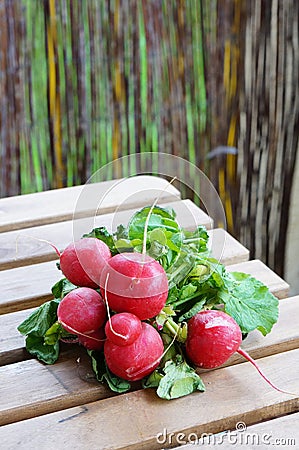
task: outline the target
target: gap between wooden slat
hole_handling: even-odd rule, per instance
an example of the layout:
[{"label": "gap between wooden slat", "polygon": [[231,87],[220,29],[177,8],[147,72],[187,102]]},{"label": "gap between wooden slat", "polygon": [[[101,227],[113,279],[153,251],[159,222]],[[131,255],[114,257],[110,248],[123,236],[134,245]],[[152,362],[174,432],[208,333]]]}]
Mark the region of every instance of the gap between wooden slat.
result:
[{"label": "gap between wooden slat", "polygon": [[[104,386],[95,381],[89,358],[83,348],[76,345],[64,345],[59,359],[55,364],[47,366],[33,359],[0,367],[0,376],[2,380],[0,387],[0,399],[2,399],[2,415],[0,412],[0,424],[7,423],[11,421],[22,420],[38,413],[42,414],[51,412],[56,400],[56,409],[63,409],[101,398],[109,397],[113,394]],[[299,297],[287,299],[280,303],[280,315],[279,320],[269,335],[264,337],[258,332],[251,333],[241,346],[256,359],[275,354],[279,355],[299,347],[299,317],[296,313]],[[244,359],[232,357],[225,366],[232,365],[245,361]],[[200,375],[206,377],[219,368],[212,371],[199,371]],[[289,316],[295,317],[293,325],[289,326]],[[133,388],[138,389],[140,384],[134,383]],[[10,407],[6,410],[5,405],[10,401]],[[32,385],[32,378],[37,381]],[[52,390],[47,391],[50,385]],[[20,402],[25,403],[22,407]],[[255,372],[253,366],[251,371]],[[15,388],[11,389],[12,384]]]},{"label": "gap between wooden slat", "polygon": [[[63,277],[62,273],[57,269],[54,261],[42,263],[0,271],[0,281],[2,288],[2,294],[0,300],[0,314],[3,314],[39,305],[53,297],[51,296],[51,288],[57,281]],[[249,251],[222,229],[209,230],[213,237],[212,256],[217,257],[218,251],[218,242],[223,243],[225,237],[225,246],[223,252],[221,252],[221,262],[225,265],[238,262],[244,262],[248,260],[249,255]],[[284,284],[286,291],[288,285],[282,281]],[[214,254],[215,249],[216,255]]]},{"label": "gap between wooden slat", "polygon": [[[0,270],[5,270],[18,267],[57,259],[57,255],[52,246],[40,240],[46,240],[54,244],[61,251],[70,243],[81,238],[83,234],[90,232],[94,227],[105,227],[110,231],[115,231],[119,224],[127,225],[130,219],[139,208],[135,208],[124,211],[120,211],[93,217],[88,217],[75,221],[71,220],[53,224],[49,224],[0,234]],[[213,221],[206,213],[189,200],[184,200],[163,204],[163,206],[173,208],[177,215],[177,220],[180,226],[189,230],[194,230],[198,225],[202,225],[209,229],[213,227]],[[218,243],[221,236],[217,234]],[[237,240],[235,244],[234,248],[237,244]]]},{"label": "gap between wooden slat", "polygon": [[[87,444],[89,449],[97,449],[100,443],[102,449],[123,449],[127,448],[131,450],[143,448],[160,449],[162,444],[157,441],[157,436],[165,431],[174,438],[178,433],[190,434],[195,433],[199,436],[203,433],[215,433],[229,429],[234,429],[237,422],[243,421],[248,425],[297,411],[299,397],[277,392],[264,382],[254,368],[248,363],[222,369],[202,375],[207,387],[206,393],[196,393],[180,399],[169,401],[159,399],[153,390],[142,390],[90,403],[82,403],[81,406],[0,427],[0,439],[5,448],[16,448],[21,439],[24,448],[37,448],[49,446],[54,442],[57,449],[65,444],[65,435],[68,439],[68,448],[78,449]],[[299,376],[297,368],[299,364],[299,349],[259,359],[262,370],[269,375],[274,383],[278,384],[284,389],[291,392],[298,390]],[[18,420],[15,409],[14,420]],[[172,447],[175,442],[170,441]]]},{"label": "gap between wooden slat", "polygon": [[[0,278],[2,289],[2,295],[0,301],[0,315],[20,310],[38,306],[47,300],[52,299],[51,288],[62,276],[61,272],[57,269],[54,262],[48,262],[9,270],[0,272]],[[233,265],[226,266],[228,271],[241,271],[252,275],[268,286],[272,293],[279,298],[284,298],[288,296],[289,285],[260,261],[253,260]]]},{"label": "gap between wooden slat", "polygon": [[[267,448],[279,448],[280,446],[289,450],[298,448],[299,436],[299,413],[293,412],[293,413],[252,425],[248,427],[241,421],[238,431],[238,426],[233,430],[231,434],[227,433],[215,434],[199,439],[198,443],[183,445],[175,448],[174,450],[187,450],[202,449],[206,446],[216,445],[223,450],[231,450],[234,446],[239,450],[259,450]],[[240,430],[241,426],[244,429]]]},{"label": "gap between wooden slat", "polygon": [[[94,214],[100,203],[100,209],[96,214],[104,214],[114,211],[118,208],[125,209],[129,209],[137,206],[141,207],[148,202],[151,204],[154,198],[161,193],[161,202],[170,202],[180,198],[180,194],[178,190],[168,183],[165,179],[153,176],[141,175],[141,176],[109,181],[104,182],[47,191],[19,196],[0,199],[0,232],[8,231],[37,226],[44,224],[54,223],[72,219],[74,212],[78,213],[77,204],[78,199],[84,191],[84,204],[80,205],[80,214],[82,218]],[[167,185],[167,191],[161,192]]]},{"label": "gap between wooden slat", "polygon": [[[0,365],[8,364],[30,358],[31,357],[24,349],[24,338],[17,332],[17,327],[33,310],[26,307],[37,306],[44,301],[43,298],[50,294],[49,292],[45,294],[38,291],[36,294],[33,290],[33,297],[28,296],[22,297],[17,301],[1,305],[4,312],[0,317],[0,327],[2,336],[0,339]],[[284,295],[286,291],[286,283],[281,279],[272,271],[259,261],[255,260],[227,267],[230,272],[231,269],[245,272],[256,276],[269,287],[270,291],[280,298],[282,294]],[[290,298],[280,308],[285,311],[290,302],[290,308],[294,307]],[[246,343],[249,340],[254,341],[253,335],[260,339],[259,333],[254,332],[248,337]],[[278,325],[274,325],[274,331],[265,339],[271,339],[274,335]],[[285,324],[287,324],[286,331],[294,329],[288,325],[288,316]],[[39,266],[46,266],[50,263],[46,263]],[[287,339],[290,339],[289,334],[286,333]],[[28,276],[29,286],[31,282]],[[6,309],[11,312],[5,313]],[[31,266],[34,268],[37,266]]]}]

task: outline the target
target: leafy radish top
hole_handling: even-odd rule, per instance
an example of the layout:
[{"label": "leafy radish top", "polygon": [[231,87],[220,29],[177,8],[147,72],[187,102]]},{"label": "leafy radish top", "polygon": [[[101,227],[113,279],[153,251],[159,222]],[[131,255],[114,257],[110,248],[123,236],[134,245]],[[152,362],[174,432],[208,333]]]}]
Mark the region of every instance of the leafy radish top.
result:
[{"label": "leafy radish top", "polygon": [[[144,208],[134,214],[126,227],[120,224],[115,233],[109,233],[105,227],[95,228],[76,243],[76,249],[85,248],[81,259],[78,251],[74,253],[74,243],[69,246],[69,256],[66,250],[61,254],[62,270],[65,277],[52,287],[54,299],[45,303],[30,315],[17,329],[26,337],[26,347],[29,352],[46,363],[53,364],[59,356],[60,340],[77,341],[86,348],[91,358],[93,369],[98,380],[107,383],[111,389],[117,392],[125,392],[131,388],[131,382],[138,379],[144,388],[155,387],[160,398],[171,399],[206,389],[195,369],[196,365],[215,367],[222,364],[235,350],[250,360],[249,356],[240,347],[241,342],[252,330],[258,330],[264,335],[268,334],[278,319],[278,301],[260,281],[244,273],[228,273],[224,266],[210,256],[208,249],[208,233],[200,225],[193,233],[180,228],[173,210],[157,206]],[[78,299],[77,289],[94,291],[92,308],[99,313],[99,319],[89,328],[89,317],[80,306],[69,324],[60,317],[68,311],[65,300],[70,293]],[[216,338],[217,327],[226,333],[223,346]],[[209,312],[216,317],[203,328],[202,320]],[[221,313],[226,324],[233,323],[234,330],[219,325]],[[209,350],[207,356],[204,351],[205,346]],[[97,255],[93,255],[93,248],[97,250]],[[202,334],[200,330],[209,332]]]}]

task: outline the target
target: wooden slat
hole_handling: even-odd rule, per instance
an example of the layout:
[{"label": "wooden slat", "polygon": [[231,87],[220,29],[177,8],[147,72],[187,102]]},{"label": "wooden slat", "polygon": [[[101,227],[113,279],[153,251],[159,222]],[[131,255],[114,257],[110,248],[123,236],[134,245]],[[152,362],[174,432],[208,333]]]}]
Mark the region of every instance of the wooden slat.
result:
[{"label": "wooden slat", "polygon": [[[234,447],[240,450],[259,450],[267,448],[276,448],[297,449],[299,441],[299,413],[293,413],[247,427],[242,421],[236,424],[236,428],[229,433],[221,433],[210,436],[204,436],[196,443],[184,445],[175,448],[175,450],[190,450],[207,448],[218,445],[223,450],[230,450]],[[191,441],[192,436],[189,437]],[[240,431],[241,426],[243,429]]]},{"label": "wooden slat", "polygon": [[[57,269],[54,261],[43,263],[28,266],[0,271],[0,281],[2,292],[0,300],[0,314],[3,314],[40,305],[46,300],[52,298],[50,290],[53,284],[62,277],[61,272]],[[248,257],[248,250],[235,240],[232,236],[220,229],[216,229],[207,232],[213,234],[213,238],[212,255],[216,257],[219,254],[218,247],[214,244],[223,240],[223,234],[225,237],[225,245],[221,257],[221,263],[228,264],[232,261],[245,261]]]},{"label": "wooden slat", "polygon": [[[55,442],[55,448],[74,449],[82,449],[87,442],[89,450],[100,449],[137,449],[146,448],[159,449],[167,446],[168,441],[161,443],[164,429],[171,440],[170,445],[175,444],[175,437],[179,433],[183,433],[187,436],[191,433],[195,433],[199,436],[203,433],[215,433],[229,429],[233,429],[238,421],[244,421],[247,425],[297,411],[299,397],[277,392],[267,385],[249,363],[239,365],[218,370],[202,375],[207,387],[206,393],[195,393],[187,397],[169,401],[159,399],[153,390],[143,390],[106,399],[38,417],[1,427],[0,437],[3,448],[17,448],[18,443],[22,442],[23,448],[49,448]],[[273,382],[290,392],[297,392],[299,383],[299,374],[297,368],[299,364],[299,349],[265,358],[259,361],[262,370],[270,375]],[[156,439],[160,436],[160,442]]]},{"label": "wooden slat", "polygon": [[[31,311],[26,309],[40,304],[51,297],[50,288],[62,276],[50,259],[56,256],[46,246],[24,236],[19,241],[18,261],[14,261],[16,235],[23,233],[50,240],[62,250],[72,239],[72,217],[79,192],[75,195],[76,188],[64,190],[39,194],[0,201],[0,264],[2,293],[0,303],[0,375],[0,441],[4,449],[59,448],[72,449],[113,449],[164,448],[175,446],[176,433],[217,433],[234,428],[239,420],[249,425],[298,410],[299,397],[279,393],[271,389],[249,363],[239,364],[243,359],[234,356],[227,363],[227,367],[201,374],[207,386],[207,391],[169,402],[160,400],[152,390],[141,390],[137,382],[131,393],[116,396],[107,387],[96,382],[86,351],[77,345],[62,344],[60,358],[54,365],[48,366],[31,357],[24,349],[24,339],[17,331],[17,326]],[[267,338],[255,331],[241,344],[259,363],[275,384],[294,393],[298,387],[299,335],[298,297],[280,301],[280,318]],[[95,210],[92,200],[100,193],[89,193],[81,213],[85,219],[80,221],[84,232],[101,225],[113,228],[120,222],[125,223],[133,212],[129,210],[150,204],[168,181],[145,176],[143,181],[130,180],[128,189],[121,185],[113,192],[112,200],[105,198],[95,221],[89,217]],[[286,297],[289,285],[259,261],[248,261],[249,251],[223,230],[209,230],[212,255],[228,266],[228,270],[240,271],[251,274],[265,283],[278,298]],[[177,201],[178,191],[170,189],[163,194],[162,204],[171,202],[170,206],[177,206],[178,219],[182,226],[190,229],[201,223],[211,228],[211,219],[189,201]],[[157,433],[163,433],[164,427],[173,437],[162,444],[157,441]],[[2,208],[11,204],[21,212],[14,215],[14,208],[2,214]],[[161,185],[153,192],[153,178]],[[136,194],[143,182],[147,191]],[[108,185],[100,184],[101,192],[107,191]],[[30,208],[33,212],[32,223],[28,213]],[[126,212],[111,213],[118,209]],[[292,421],[285,426],[295,426]],[[10,214],[12,219],[5,222]]]},{"label": "wooden slat", "polygon": [[89,363],[89,358],[84,349],[76,345],[70,345],[64,347],[69,347],[69,351],[65,351],[57,362],[53,365],[45,365],[34,359],[29,360],[0,367],[1,392],[0,401],[0,427],[4,424],[52,411],[56,411],[67,407],[80,405],[80,404],[102,398],[111,397],[113,394],[106,385],[97,382],[95,378]]},{"label": "wooden slat", "polygon": [[[30,297],[30,290],[28,290],[28,296],[14,300],[11,296],[11,301],[6,304],[2,303],[2,310],[7,311],[17,310],[14,312],[0,315],[0,327],[1,331],[0,346],[0,360],[2,365],[24,359],[24,354],[23,349],[24,341],[17,331],[17,326],[29,315],[32,310],[18,310],[26,307],[27,303],[29,306],[38,306],[39,302],[39,298],[36,292],[33,292],[33,298]],[[294,314],[297,318],[296,310],[299,297],[293,297],[295,298],[285,299],[280,306],[280,310],[279,325],[275,325],[272,331],[266,338],[262,337],[260,333],[256,332],[251,333],[249,337],[245,341],[253,352],[253,357],[260,357],[274,352],[274,345],[280,351],[284,351],[285,347],[279,347],[278,343],[286,342],[289,349],[292,342],[295,347],[298,337],[296,333],[299,329],[299,325],[295,319],[289,326],[289,317]],[[261,265],[261,270],[259,274],[271,291],[275,285],[276,295],[280,296],[279,286],[272,281],[276,279],[275,273],[267,270],[268,268]],[[242,271],[244,265],[248,273],[255,272],[256,263],[258,266],[260,261],[254,261],[254,264],[249,265],[245,263],[238,264],[238,270]],[[43,293],[44,297],[50,296],[49,290],[44,289]],[[272,351],[265,353],[265,349],[268,345]],[[281,290],[286,290],[282,279]],[[263,275],[263,270],[266,271],[267,277]],[[43,287],[45,287],[37,285],[37,289]],[[29,277],[29,288],[31,290],[30,281]],[[49,265],[49,263],[44,263],[44,265]],[[234,359],[237,363],[238,358]],[[263,347],[259,350],[259,346]],[[36,280],[36,278],[31,279]]]},{"label": "wooden slat", "polygon": [[268,286],[271,291],[277,298],[281,299],[287,297],[289,290],[290,286],[285,281],[269,268],[260,260],[253,260],[245,262],[241,264],[234,264],[227,267],[229,272],[239,271],[250,274]]},{"label": "wooden slat", "polygon": [[0,345],[0,366],[24,360],[30,358],[30,355],[26,351],[24,347],[25,343],[24,341],[24,337],[18,332],[17,328],[20,323],[27,318],[34,309],[29,309],[27,310],[19,311],[3,315],[0,315],[0,328],[1,332]]},{"label": "wooden slat", "polygon": [[[0,199],[0,232],[20,229],[49,223],[53,223],[72,219],[75,210],[76,210],[78,197],[84,193],[84,204],[80,205],[80,213],[82,217],[94,215],[100,202],[100,208],[97,214],[102,214],[114,211],[118,208],[127,209],[150,203],[161,193],[160,200],[162,203],[180,198],[179,191],[162,178],[151,176],[141,175],[141,176],[86,185],[47,191],[19,196]],[[161,192],[167,185],[167,191]]]},{"label": "wooden slat", "polygon": [[222,264],[229,265],[246,261],[248,261],[249,257],[249,250],[227,232],[223,229],[217,228],[208,231],[209,237],[209,243],[213,257],[220,261]]},{"label": "wooden slat", "polygon": [[0,314],[2,314],[38,306],[44,302],[52,298],[51,287],[62,277],[62,273],[58,270],[54,261],[28,266],[7,270],[0,272],[0,282],[3,290],[0,302]]},{"label": "wooden slat", "polygon": [[[8,232],[0,234],[0,270],[3,270],[57,259],[57,255],[50,245],[37,239],[47,240],[57,246],[62,251],[73,239],[75,235],[75,240],[79,239],[82,235],[89,232],[95,227],[104,226],[110,231],[115,231],[118,224],[127,224],[134,213],[140,208],[137,208],[106,214],[100,216],[90,217],[74,221],[72,220],[15,231]],[[195,229],[197,225],[203,225],[210,229],[213,223],[212,219],[192,202],[188,200],[163,204],[163,206],[170,206],[176,211],[178,222],[182,228],[191,229]]]},{"label": "wooden slat", "polygon": [[[92,374],[90,362],[83,349],[76,345],[65,345],[58,362],[51,366],[46,366],[35,360],[19,362],[0,368],[2,380],[0,384],[0,396],[3,400],[3,411],[0,415],[0,424],[31,417],[39,412],[41,414],[50,412],[53,405],[54,399],[59,399],[59,408],[63,409],[73,405],[80,405],[86,394],[91,401],[112,395],[102,385],[96,384],[92,387],[92,393],[88,384],[78,380],[85,377],[85,374]],[[280,318],[270,334],[266,337],[254,332],[243,342],[242,347],[256,359],[275,354],[299,348],[299,317],[297,313],[299,297],[291,298],[280,303]],[[36,386],[32,384],[31,380],[27,380],[29,371],[34,379],[44,380],[45,391],[42,384],[39,386],[40,394],[36,393]],[[51,381],[53,374],[64,387],[68,385],[67,391],[61,393],[61,386],[56,387]],[[226,366],[244,362],[243,358],[232,357],[226,364]],[[44,394],[47,390],[48,383],[52,385],[51,395],[45,398]],[[6,360],[10,355],[12,363],[13,349],[10,353],[6,353]],[[77,370],[77,360],[80,355],[80,370]],[[289,317],[293,317],[293,324],[289,327]],[[15,389],[11,391],[11,384],[15,385]],[[10,400],[6,391],[10,392]],[[30,394],[33,388],[34,394]],[[25,393],[22,393],[25,386]],[[14,380],[17,376],[18,381]]]},{"label": "wooden slat", "polygon": [[[264,447],[265,448],[285,448],[289,450],[293,449],[294,450],[299,447],[299,429],[298,425],[299,421],[299,413],[293,413],[271,420],[247,427],[245,434],[249,436],[248,440],[250,443],[250,450],[259,450]],[[220,448],[226,450],[231,449],[231,445],[228,441],[228,436],[224,436],[223,444]],[[241,444],[238,448],[238,450],[248,450],[248,445]],[[247,441],[241,439],[239,434],[239,442],[245,442]]]}]

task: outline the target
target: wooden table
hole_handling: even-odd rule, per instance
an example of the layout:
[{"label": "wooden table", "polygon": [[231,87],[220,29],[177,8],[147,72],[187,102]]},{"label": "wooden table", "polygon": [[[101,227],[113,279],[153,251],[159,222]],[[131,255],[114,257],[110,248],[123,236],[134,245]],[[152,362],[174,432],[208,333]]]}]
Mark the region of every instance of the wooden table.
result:
[{"label": "wooden table", "polygon": [[[251,365],[237,356],[232,357],[225,367],[202,374],[207,389],[205,393],[196,393],[180,399],[169,401],[159,399],[153,390],[139,390],[121,395],[114,395],[104,386],[94,380],[88,358],[79,346],[65,346],[57,363],[48,366],[30,357],[24,348],[24,339],[15,328],[37,306],[51,298],[50,287],[62,277],[55,264],[56,255],[46,243],[33,240],[31,236],[52,241],[62,250],[71,240],[72,215],[82,186],[0,200],[0,273],[1,285],[0,308],[0,426],[0,448],[7,449],[127,449],[149,449],[177,447],[206,433],[213,433],[213,439],[224,439],[218,449],[232,448],[230,430],[247,425],[247,430],[239,433],[236,448],[242,448],[241,434],[250,444],[243,448],[269,448],[269,444],[251,442],[255,433],[260,439],[268,432],[270,444],[285,442],[284,448],[299,448],[299,407],[298,396],[292,396],[274,391],[263,381]],[[299,392],[299,297],[287,298],[289,285],[258,260],[249,261],[249,251],[226,233],[223,261],[230,270],[239,270],[253,275],[268,285],[271,291],[280,299],[280,319],[266,339],[257,332],[250,333],[243,346],[254,358],[258,358],[262,368],[276,384],[291,392]],[[166,184],[165,180],[148,176],[141,176],[102,201],[96,220],[97,225],[113,226],[115,209],[122,205],[117,217],[119,222],[126,223],[134,210],[152,203],[157,194]],[[189,200],[181,200],[179,193],[173,186],[161,195],[160,204],[170,204],[176,211],[181,226],[192,228],[195,222],[206,226],[216,240],[226,232],[213,229],[213,221]],[[105,182],[93,187],[99,192],[108,192],[114,182]],[[92,213],[87,204],[81,215],[86,217]],[[17,256],[15,251],[17,237],[19,242]],[[124,196],[130,200],[123,203]]]}]

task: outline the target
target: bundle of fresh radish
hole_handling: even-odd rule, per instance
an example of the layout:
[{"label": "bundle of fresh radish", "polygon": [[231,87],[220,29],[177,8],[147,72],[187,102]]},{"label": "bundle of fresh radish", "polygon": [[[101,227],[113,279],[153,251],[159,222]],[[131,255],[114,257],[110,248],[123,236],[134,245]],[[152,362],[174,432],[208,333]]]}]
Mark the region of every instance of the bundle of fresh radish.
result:
[{"label": "bundle of fresh radish", "polygon": [[170,399],[186,395],[197,390],[204,391],[205,387],[195,367],[212,369],[221,366],[233,353],[237,352],[253,363],[266,381],[279,391],[261,371],[255,362],[240,346],[247,334],[256,329],[264,335],[268,334],[278,319],[278,301],[260,281],[244,273],[228,273],[224,266],[210,256],[208,249],[208,235],[204,227],[198,227],[193,233],[179,228],[173,210],[154,206],[144,208],[133,215],[127,227],[119,225],[115,233],[111,234],[104,228],[96,228],[76,242],[72,243],[61,253],[56,249],[60,259],[58,267],[65,276],[51,288],[55,299],[45,303],[32,313],[17,329],[26,337],[26,349],[46,364],[53,364],[59,356],[61,340],[84,346],[90,356],[95,375],[99,381],[108,383],[109,387],[116,392],[125,392],[131,388],[131,383],[140,380],[144,388],[154,387],[161,398]]}]

